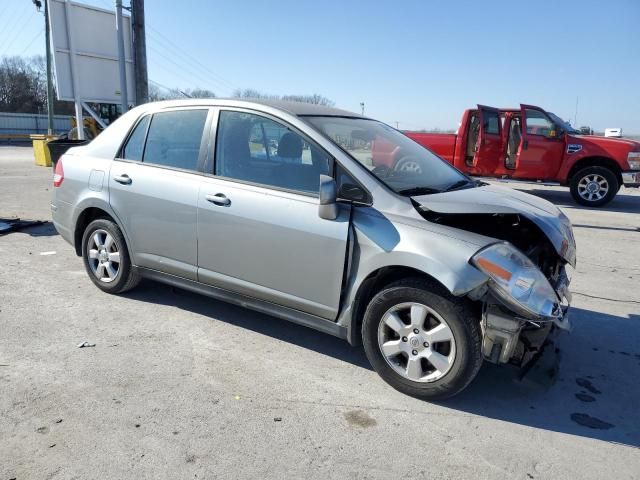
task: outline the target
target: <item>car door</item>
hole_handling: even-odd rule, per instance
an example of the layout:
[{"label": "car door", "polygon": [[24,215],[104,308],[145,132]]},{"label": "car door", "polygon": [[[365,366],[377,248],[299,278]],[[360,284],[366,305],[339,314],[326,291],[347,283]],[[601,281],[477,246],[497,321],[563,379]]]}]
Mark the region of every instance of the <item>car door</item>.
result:
[{"label": "car door", "polygon": [[216,125],[215,160],[214,175],[203,180],[198,199],[198,281],[328,319],[335,319],[338,311],[344,271],[349,227],[350,206],[341,204],[339,216],[334,220],[321,219],[318,215],[318,192],[320,175],[332,172],[332,159],[298,131],[269,116],[236,110],[221,110]]},{"label": "car door", "polygon": [[197,280],[197,212],[198,192],[202,176],[201,170],[206,156],[209,129],[205,127],[209,113],[207,108],[191,108],[157,112],[142,118],[137,123],[110,169],[110,203],[126,233],[134,265]]},{"label": "car door", "polygon": [[541,108],[529,105],[521,105],[522,138],[516,158],[515,170],[513,176],[517,178],[528,179],[538,179],[542,180],[555,178],[557,172],[560,167],[564,150],[564,142],[556,125]]},{"label": "car door", "polygon": [[478,105],[478,120],[479,118],[478,133],[472,163],[468,170],[470,174],[485,175],[493,175],[500,164],[504,149],[503,142],[501,116],[499,109],[482,105]]}]

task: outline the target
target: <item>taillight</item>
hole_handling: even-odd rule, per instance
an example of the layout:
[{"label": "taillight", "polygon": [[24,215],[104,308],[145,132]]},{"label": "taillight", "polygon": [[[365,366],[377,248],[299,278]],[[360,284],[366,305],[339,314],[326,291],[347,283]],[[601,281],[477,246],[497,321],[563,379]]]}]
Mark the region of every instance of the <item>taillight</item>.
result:
[{"label": "taillight", "polygon": [[57,162],[55,167],[53,179],[53,186],[55,187],[59,187],[62,183],[64,179],[64,173],[62,161],[61,157]]}]

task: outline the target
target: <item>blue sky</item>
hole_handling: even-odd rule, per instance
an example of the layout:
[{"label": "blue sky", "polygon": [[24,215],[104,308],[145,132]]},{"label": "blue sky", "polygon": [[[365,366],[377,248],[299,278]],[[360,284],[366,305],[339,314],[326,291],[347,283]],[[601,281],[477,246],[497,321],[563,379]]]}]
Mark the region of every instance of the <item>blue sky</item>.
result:
[{"label": "blue sky", "polygon": [[[236,88],[252,88],[275,94],[320,93],[334,100],[339,107],[358,112],[363,101],[367,114],[403,128],[456,128],[463,110],[478,103],[498,107],[534,103],[573,121],[577,96],[579,100],[577,122],[601,130],[607,127],[622,127],[627,134],[640,134],[640,0],[589,1],[487,2],[474,1],[300,0],[257,1],[191,0],[147,0],[149,78],[161,84],[183,88],[206,87],[220,96],[227,96]],[[29,0],[0,0],[0,55],[35,54],[44,52],[43,20]],[[89,0],[85,2],[111,9],[111,0]]]}]

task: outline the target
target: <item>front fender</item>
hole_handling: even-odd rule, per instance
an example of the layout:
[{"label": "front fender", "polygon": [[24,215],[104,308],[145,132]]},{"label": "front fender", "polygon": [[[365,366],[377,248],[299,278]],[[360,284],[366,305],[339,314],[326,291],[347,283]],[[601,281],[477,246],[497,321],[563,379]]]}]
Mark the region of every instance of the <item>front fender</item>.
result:
[{"label": "front fender", "polygon": [[351,270],[338,323],[350,327],[357,294],[364,281],[380,269],[392,267],[407,267],[423,273],[433,278],[440,283],[454,296],[462,296],[486,282],[489,278],[470,264],[469,260],[480,249],[496,240],[470,233],[469,239],[461,239],[449,229],[421,220],[407,223],[393,222],[379,212],[355,209],[353,218],[354,238],[354,245]]}]

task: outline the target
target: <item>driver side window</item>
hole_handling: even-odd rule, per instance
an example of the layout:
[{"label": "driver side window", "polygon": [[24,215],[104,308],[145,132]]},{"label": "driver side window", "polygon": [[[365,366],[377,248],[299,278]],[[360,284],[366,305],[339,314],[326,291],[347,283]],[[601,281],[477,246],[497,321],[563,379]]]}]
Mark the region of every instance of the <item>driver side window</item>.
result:
[{"label": "driver side window", "polygon": [[295,131],[285,125],[265,117],[253,114],[231,111],[221,111],[217,133],[215,160],[215,174],[241,181],[309,194],[318,194],[320,175],[330,175],[332,168],[332,158]]},{"label": "driver side window", "polygon": [[526,122],[526,130],[528,135],[532,135],[549,136],[550,132],[554,129],[554,124],[541,112],[537,110],[527,109],[525,110]]}]

